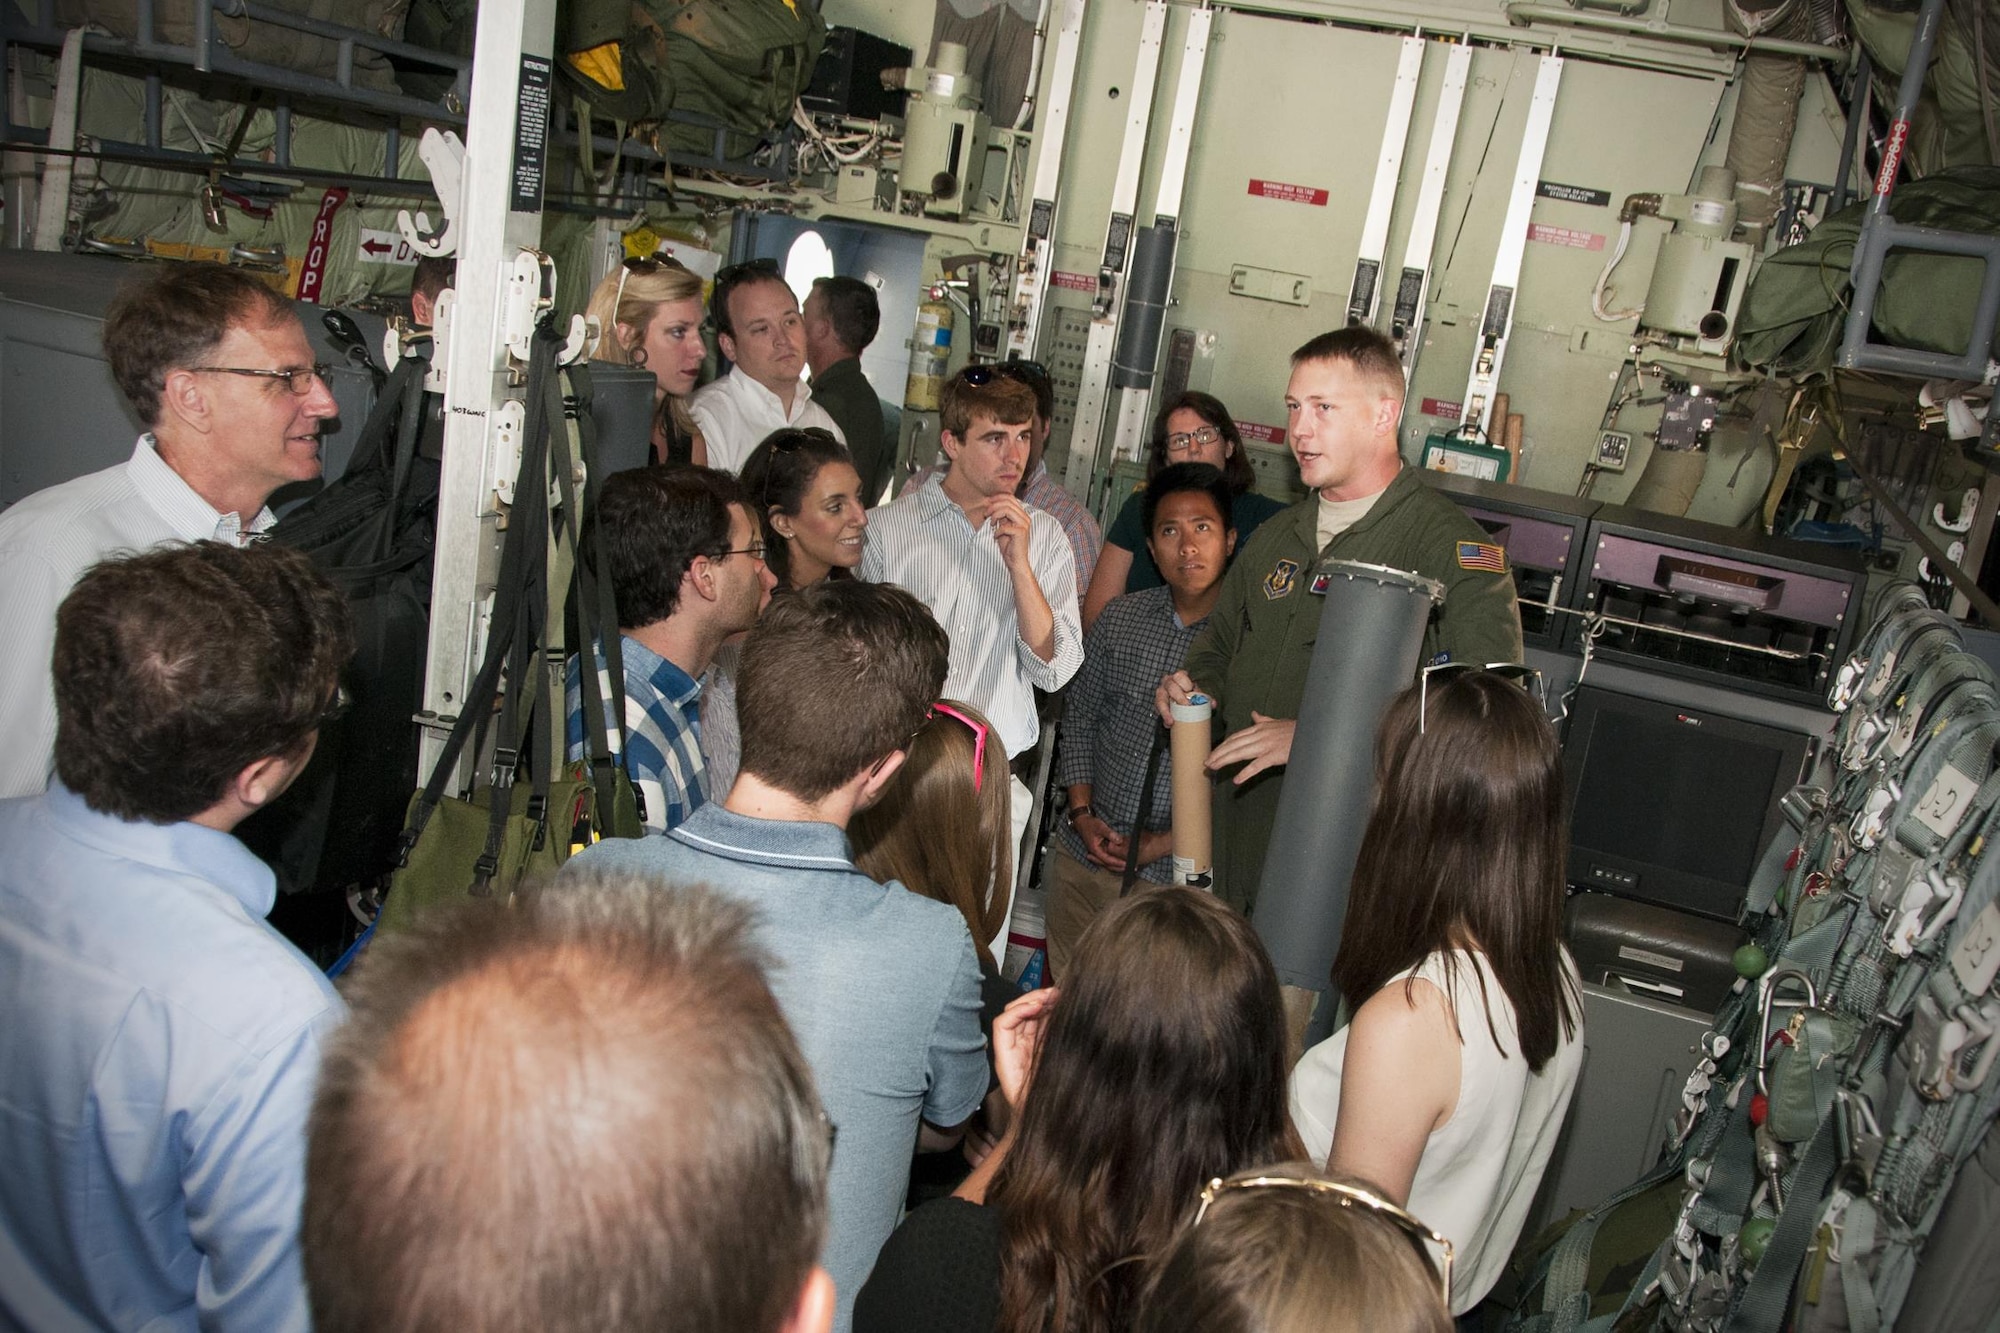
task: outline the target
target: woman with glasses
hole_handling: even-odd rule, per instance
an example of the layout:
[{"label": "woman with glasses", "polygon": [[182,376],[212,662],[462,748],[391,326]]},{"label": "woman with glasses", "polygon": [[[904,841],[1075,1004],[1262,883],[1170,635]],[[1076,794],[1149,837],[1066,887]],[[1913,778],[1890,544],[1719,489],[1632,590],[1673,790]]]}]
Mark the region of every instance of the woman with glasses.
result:
[{"label": "woman with glasses", "polygon": [[[1156,417],[1147,464],[1148,482],[1171,464],[1203,462],[1222,470],[1233,498],[1231,520],[1240,550],[1263,521],[1284,509],[1284,503],[1254,492],[1254,475],[1237,428],[1224,403],[1208,394],[1191,390],[1170,401]],[[1081,605],[1081,619],[1086,631],[1113,597],[1163,585],[1164,581],[1148,549],[1142,493],[1135,491],[1125,502],[1104,537],[1105,543]]]},{"label": "woman with glasses", "polygon": [[[739,478],[760,520],[764,562],[777,579],[777,593],[801,589],[829,577],[850,577],[862,554],[867,515],[861,500],[859,476],[849,452],[831,433],[820,428],[784,428],[769,434],[751,453]],[[735,707],[735,674],[743,643],[739,636],[719,649],[707,679],[702,702],[703,754],[715,791],[727,791],[739,768],[740,736]]]},{"label": "woman with glasses", "polygon": [[1450,1238],[1457,1252],[1450,1308],[1462,1315],[1484,1298],[1506,1264],[1555,1143],[1582,1060],[1582,1012],[1577,970],[1560,943],[1566,837],[1563,775],[1555,734],[1540,704],[1504,670],[1454,666],[1432,670],[1391,705],[1378,739],[1377,791],[1351,884],[1349,911],[1331,979],[1354,1014],[1351,1025],[1306,1053],[1292,1076],[1291,1110],[1311,1156],[1331,1172],[1366,1179]]},{"label": "woman with glasses", "polygon": [[671,257],[662,255],[647,259],[628,259],[599,283],[588,302],[587,314],[598,319],[602,332],[595,359],[650,369],[656,381],[652,449],[656,463],[707,465],[707,448],[683,400],[695,389],[708,352],[701,332],[705,316],[700,278]]},{"label": "woman with glasses", "polygon": [[1205,1182],[1247,1167],[1301,1155],[1283,1103],[1286,1059],[1283,1012],[1275,972],[1247,921],[1209,895],[1184,888],[1158,888],[1121,899],[1095,921],[1080,940],[1075,982],[1061,991],[1039,990],[1015,1001],[994,1025],[995,1062],[1002,1096],[1015,1111],[998,1146],[953,1196],[917,1208],[891,1238],[856,1302],[856,1333],[1107,1333],[1132,1327],[1150,1263],[1193,1214]]},{"label": "woman with glasses", "polygon": [[1445,1298],[1451,1260],[1451,1242],[1362,1182],[1327,1179],[1302,1162],[1247,1170],[1207,1185],[1192,1225],[1183,1231],[1157,1266],[1137,1328],[1140,1333],[1451,1333],[1453,1323]]}]

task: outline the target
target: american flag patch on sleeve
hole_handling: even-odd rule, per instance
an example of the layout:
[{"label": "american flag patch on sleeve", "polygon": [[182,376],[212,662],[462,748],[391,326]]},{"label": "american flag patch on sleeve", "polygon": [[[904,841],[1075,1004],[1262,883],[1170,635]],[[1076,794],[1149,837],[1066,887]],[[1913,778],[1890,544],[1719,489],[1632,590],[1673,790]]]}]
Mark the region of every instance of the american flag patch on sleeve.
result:
[{"label": "american flag patch on sleeve", "polygon": [[1457,561],[1462,569],[1503,574],[1508,573],[1505,552],[1501,546],[1489,543],[1462,541],[1457,543]]}]

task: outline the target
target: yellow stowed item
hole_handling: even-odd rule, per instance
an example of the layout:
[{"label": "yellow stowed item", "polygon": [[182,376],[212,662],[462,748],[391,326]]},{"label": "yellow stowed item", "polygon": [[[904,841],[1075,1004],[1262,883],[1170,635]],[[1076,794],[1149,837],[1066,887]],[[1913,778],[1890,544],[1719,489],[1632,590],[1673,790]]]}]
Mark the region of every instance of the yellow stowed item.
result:
[{"label": "yellow stowed item", "polygon": [[599,86],[613,92],[622,92],[626,88],[623,76],[621,43],[614,40],[580,52],[569,53],[566,58],[577,72]]}]

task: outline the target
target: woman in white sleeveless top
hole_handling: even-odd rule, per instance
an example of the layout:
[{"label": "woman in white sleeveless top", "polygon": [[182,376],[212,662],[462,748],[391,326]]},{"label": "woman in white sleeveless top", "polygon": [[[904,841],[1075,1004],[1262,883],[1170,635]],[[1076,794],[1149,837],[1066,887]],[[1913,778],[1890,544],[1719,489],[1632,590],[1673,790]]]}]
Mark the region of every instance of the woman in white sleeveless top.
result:
[{"label": "woman in white sleeveless top", "polygon": [[1348,1027],[1306,1053],[1293,1073],[1290,1100],[1295,1124],[1313,1159],[1329,1170],[1367,1180],[1452,1241],[1456,1251],[1451,1306],[1456,1315],[1471,1310],[1488,1293],[1508,1260],[1555,1144],[1582,1060],[1582,1013],[1575,966],[1560,944],[1566,828],[1562,769],[1554,731],[1536,700],[1500,672],[1436,668],[1392,705],[1379,737],[1376,803],[1360,850],[1333,981],[1355,1016]]}]

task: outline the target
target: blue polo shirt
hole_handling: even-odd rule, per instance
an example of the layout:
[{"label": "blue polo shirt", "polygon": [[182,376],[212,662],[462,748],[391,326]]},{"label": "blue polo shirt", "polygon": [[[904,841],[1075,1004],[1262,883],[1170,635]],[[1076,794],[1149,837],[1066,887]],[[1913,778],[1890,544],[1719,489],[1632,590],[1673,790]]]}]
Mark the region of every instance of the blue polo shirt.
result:
[{"label": "blue polo shirt", "polygon": [[845,831],[830,824],[760,820],[709,804],[662,838],[605,840],[568,862],[636,873],[677,885],[704,884],[755,909],[759,944],[776,959],[769,981],[812,1069],[820,1095],[838,1134],[831,1170],[831,1232],[824,1260],[838,1291],[837,1330],[849,1329],[854,1298],[900,1214],[921,1119],[949,1128],[969,1119],[989,1089],[989,1073],[980,1026],[980,974],[971,936],[958,910],[910,892],[897,883],[878,884],[853,867]]},{"label": "blue polo shirt", "polygon": [[263,919],[276,895],[272,872],[232,835],[191,823],[157,825],[100,815],[58,783],[42,796],[0,802],[0,1329],[305,1332],[310,1325],[297,1245],[307,1118],[323,1041],[345,1011],[322,975]]}]

